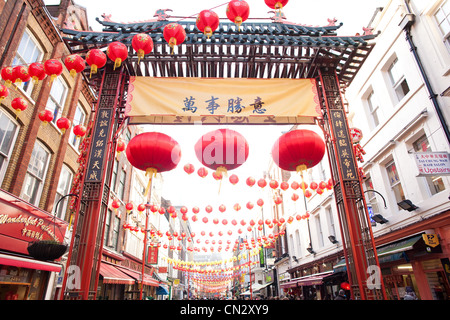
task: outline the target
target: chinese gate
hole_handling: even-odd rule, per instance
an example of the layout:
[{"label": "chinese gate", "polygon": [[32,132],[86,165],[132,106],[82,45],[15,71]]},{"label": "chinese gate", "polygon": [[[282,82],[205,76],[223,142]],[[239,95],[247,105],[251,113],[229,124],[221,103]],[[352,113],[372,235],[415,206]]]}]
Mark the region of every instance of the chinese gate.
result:
[{"label": "chinese gate", "polygon": [[[319,113],[315,118],[307,117],[303,119],[270,115],[256,118],[246,117],[210,117],[199,120],[206,124],[252,124],[293,124],[316,123],[323,129],[329,157],[340,224],[344,251],[353,299],[384,299],[385,295],[368,214],[351,140],[342,92],[350,83],[374,45],[371,41],[376,37],[371,34],[349,37],[340,37],[335,34],[338,27],[333,22],[324,27],[309,27],[295,24],[286,24],[279,20],[270,23],[260,22],[242,24],[239,31],[233,23],[221,23],[212,37],[208,38],[195,27],[195,23],[184,20],[177,22],[183,26],[187,34],[186,40],[174,53],[162,36],[162,30],[168,22],[165,14],[152,21],[127,24],[115,23],[108,20],[99,21],[104,27],[103,32],[85,32],[73,30],[63,30],[65,41],[73,53],[84,54],[92,48],[106,48],[112,41],[120,41],[130,46],[128,58],[120,68],[114,69],[110,60],[104,70],[90,77],[88,69],[85,78],[98,95],[94,124],[91,130],[85,171],[74,224],[74,234],[68,258],[68,265],[79,267],[81,274],[81,289],[73,290],[66,286],[69,280],[66,272],[64,279],[62,294],[65,299],[78,294],[83,299],[95,299],[99,270],[105,220],[115,146],[115,135],[126,125],[137,123],[193,123],[189,119],[154,117],[127,117],[127,103],[134,77],[174,78],[247,79],[312,79],[316,88]],[[155,44],[153,52],[140,60],[130,47],[132,35],[146,33],[151,35]]]}]

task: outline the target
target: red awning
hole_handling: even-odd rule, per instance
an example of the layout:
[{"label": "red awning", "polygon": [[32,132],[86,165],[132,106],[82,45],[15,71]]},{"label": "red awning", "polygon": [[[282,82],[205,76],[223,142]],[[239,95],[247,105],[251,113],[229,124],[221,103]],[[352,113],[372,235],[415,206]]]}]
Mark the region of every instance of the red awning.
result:
[{"label": "red awning", "polygon": [[104,262],[101,262],[100,269],[100,274],[103,278],[103,282],[105,283],[114,284],[133,284],[135,283],[135,279],[126,274],[113,265],[108,264]]},{"label": "red awning", "polygon": [[285,289],[297,287],[297,280],[293,280],[293,281],[286,282],[281,284],[280,285],[281,288],[285,288]]},{"label": "red awning", "polygon": [[[125,272],[127,274],[132,277],[137,281],[140,282],[141,280],[141,273],[138,272],[133,270],[122,267],[119,267],[121,271]],[[158,281],[149,276],[144,274],[144,282],[143,280],[144,285],[154,286],[157,287],[160,285]]]},{"label": "red awning", "polygon": [[331,274],[333,272],[326,272],[328,273],[317,274],[305,277],[298,279],[297,284],[297,286],[306,286],[319,285],[323,283],[323,278]]},{"label": "red awning", "polygon": [[60,264],[48,262],[41,261],[27,258],[9,255],[4,254],[0,254],[0,265],[6,265],[19,267],[31,269],[41,270],[53,272],[59,272],[62,267]]}]

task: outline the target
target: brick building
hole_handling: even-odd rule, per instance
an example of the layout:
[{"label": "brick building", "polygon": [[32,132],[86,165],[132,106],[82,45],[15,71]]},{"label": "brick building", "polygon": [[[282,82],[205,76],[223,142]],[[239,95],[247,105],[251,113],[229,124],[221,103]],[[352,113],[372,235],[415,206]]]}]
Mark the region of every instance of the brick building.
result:
[{"label": "brick building", "polygon": [[[56,125],[56,121],[63,116],[71,120],[73,126],[79,124],[88,125],[95,99],[82,74],[72,77],[67,69],[63,67],[63,73],[52,81],[50,76],[41,81],[16,82],[9,87],[9,96],[1,102],[0,109],[1,144],[0,159],[0,204],[2,215],[0,226],[0,299],[38,300],[51,298],[53,287],[62,268],[61,264],[48,259],[32,259],[28,248],[29,244],[37,240],[55,240],[63,242],[69,223],[69,197],[65,197],[56,205],[61,198],[70,193],[72,182],[79,167],[77,160],[80,154],[79,147],[81,140],[76,138],[71,129],[64,133]],[[60,27],[69,25],[73,28],[88,30],[86,10],[70,1],[62,1],[59,6],[46,7],[43,1],[2,1],[0,3],[0,68],[22,66],[27,66],[34,62],[43,62],[50,59],[57,59],[62,62],[70,53],[60,34]],[[12,100],[19,97],[25,99],[28,105],[27,109],[17,114],[11,106]],[[53,121],[45,124],[39,119],[38,114],[45,109],[50,110],[54,116]],[[52,227],[45,229],[39,225]],[[59,209],[54,218],[55,209]],[[1,84],[6,84],[3,78]]]}]

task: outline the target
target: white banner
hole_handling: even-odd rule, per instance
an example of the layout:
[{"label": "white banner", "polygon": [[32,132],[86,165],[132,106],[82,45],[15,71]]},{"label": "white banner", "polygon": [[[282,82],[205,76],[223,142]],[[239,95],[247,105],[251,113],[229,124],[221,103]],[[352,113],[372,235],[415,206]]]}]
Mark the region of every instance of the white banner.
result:
[{"label": "white banner", "polygon": [[450,175],[450,157],[449,153],[445,152],[419,152],[414,154],[415,158],[419,172],[419,176],[435,176]]}]

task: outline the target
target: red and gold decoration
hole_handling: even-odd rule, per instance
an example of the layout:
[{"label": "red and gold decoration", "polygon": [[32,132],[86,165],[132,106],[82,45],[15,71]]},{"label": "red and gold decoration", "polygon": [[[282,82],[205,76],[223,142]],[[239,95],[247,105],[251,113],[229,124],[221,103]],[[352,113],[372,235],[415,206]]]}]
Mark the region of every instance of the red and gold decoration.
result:
[{"label": "red and gold decoration", "polygon": [[159,173],[172,170],[177,167],[181,157],[181,149],[177,141],[165,134],[157,132],[146,132],[138,135],[131,139],[126,149],[126,153],[129,163],[138,169],[146,172],[146,176],[149,176],[149,182],[145,192],[146,196],[150,188],[152,177]]},{"label": "red and gold decoration", "polygon": [[71,121],[68,118],[64,117],[60,117],[56,122],[57,127],[60,129],[63,134],[69,129],[71,125]]},{"label": "red and gold decoration", "polygon": [[0,85],[0,102],[2,101],[9,96],[9,90],[6,85]]},{"label": "red and gold decoration", "polygon": [[247,160],[249,152],[249,148],[247,140],[239,133],[233,130],[227,129],[217,129],[219,130],[212,131],[202,136],[195,145],[195,153],[199,161],[205,166],[216,171],[217,174],[221,173],[226,175],[229,170],[235,169],[242,165]]},{"label": "red and gold decoration", "polygon": [[117,145],[116,150],[118,155],[119,154],[125,150],[126,146],[125,142],[123,140],[119,140],[117,141]]},{"label": "red and gold decoration", "polygon": [[196,24],[197,28],[206,35],[208,39],[210,38],[219,25],[219,18],[217,14],[213,11],[211,10],[202,10],[197,17]]},{"label": "red and gold decoration", "polygon": [[16,119],[20,112],[21,112],[27,109],[28,105],[27,101],[23,98],[19,97],[14,99],[13,99],[11,103],[11,107],[15,110],[16,114]]},{"label": "red and gold decoration", "polygon": [[152,52],[154,46],[152,38],[147,34],[141,33],[134,36],[133,35],[132,41],[132,45],[133,49],[137,52],[138,58],[138,64],[140,61],[140,59],[144,58],[144,56]]},{"label": "red and gold decoration", "polygon": [[48,124],[47,123],[52,121],[54,117],[52,112],[49,110],[46,109],[42,111],[38,114],[39,119],[43,122],[44,125]]},{"label": "red and gold decoration", "polygon": [[234,23],[235,23],[239,30],[242,23],[248,19],[250,12],[250,8],[247,2],[242,0],[234,0],[229,2],[227,7],[226,14],[228,19]]},{"label": "red and gold decoration", "polygon": [[180,45],[185,41],[186,37],[186,33],[184,28],[180,25],[176,23],[169,23],[164,27],[163,32],[163,36],[166,41],[169,45],[172,50],[172,54],[173,54],[175,46]]},{"label": "red and gold decoration", "polygon": [[79,124],[79,125],[74,126],[73,131],[74,135],[78,138],[84,137],[86,133],[86,127],[83,125]]},{"label": "red and gold decoration", "polygon": [[13,79],[15,79],[15,83],[16,85],[20,85],[23,83],[28,82],[31,78],[31,77],[28,72],[28,68],[24,66],[17,66],[13,68]]},{"label": "red and gold decoration", "polygon": [[119,67],[121,66],[122,62],[126,60],[128,56],[128,50],[126,45],[120,42],[116,41],[109,44],[106,53],[108,57],[108,58],[114,62],[114,70]]},{"label": "red and gold decoration", "polygon": [[10,87],[11,85],[15,80],[13,77],[13,68],[11,67],[6,67],[1,70],[1,76],[2,78],[5,82],[6,87]]},{"label": "red and gold decoration", "polygon": [[282,10],[286,4],[287,4],[289,0],[264,0],[267,6],[268,6],[272,9],[278,10]]},{"label": "red and gold decoration", "polygon": [[31,64],[30,65],[28,68],[29,75],[30,75],[32,79],[35,84],[39,82],[37,81],[41,81],[44,80],[47,75],[45,71],[45,68],[43,64],[41,63],[36,62]]},{"label": "red and gold decoration", "polygon": [[45,71],[48,76],[50,76],[52,82],[60,75],[62,74],[63,70],[63,66],[61,62],[57,59],[50,59],[46,61],[45,60],[44,67]]},{"label": "red and gold decoration", "polygon": [[72,55],[67,56],[64,61],[64,63],[69,72],[72,77],[75,77],[75,75],[85,70],[86,65],[85,60],[80,56],[76,54],[72,54]]},{"label": "red and gold decoration", "polygon": [[91,70],[90,72],[90,76],[97,73],[99,68],[103,68],[107,62],[107,58],[106,54],[102,51],[98,49],[92,49],[87,53],[86,58],[86,63],[90,66]]}]

